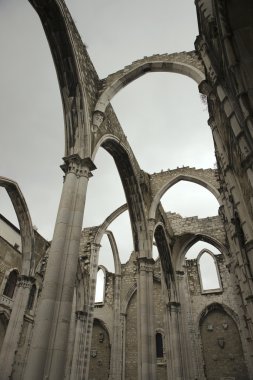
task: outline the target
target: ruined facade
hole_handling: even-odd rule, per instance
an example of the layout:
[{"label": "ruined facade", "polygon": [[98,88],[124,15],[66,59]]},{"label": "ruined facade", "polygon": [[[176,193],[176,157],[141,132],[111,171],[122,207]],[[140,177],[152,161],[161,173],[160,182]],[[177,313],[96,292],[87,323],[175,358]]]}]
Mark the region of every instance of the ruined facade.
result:
[{"label": "ruined facade", "polygon": [[[195,44],[195,51],[146,57],[101,80],[98,76],[66,6],[63,0],[29,0],[41,19],[51,49],[57,72],[64,110],[66,143],[63,169],[65,176],[53,239],[50,246],[34,232],[24,198],[17,184],[9,179],[0,177],[0,185],[5,187],[12,201],[19,220],[22,246],[21,252],[4,240],[0,241],[1,267],[0,336],[2,345],[0,356],[0,379],[7,379],[76,379],[113,379],[140,380],[171,379],[176,380],[253,379],[253,251],[253,179],[252,164],[253,142],[252,99],[253,69],[253,5],[251,0],[196,0],[199,29]],[[209,116],[208,123],[212,130],[218,169],[198,170],[186,167],[151,175],[141,170],[110,103],[113,96],[122,88],[146,73],[155,71],[167,71],[190,76],[198,85],[200,93],[207,97]],[[93,161],[99,147],[103,147],[114,158],[128,202],[110,215],[101,225],[82,230],[86,191],[91,173],[95,168]],[[220,205],[218,216],[204,219],[185,218],[165,212],[160,202],[162,196],[171,186],[182,180],[192,181],[205,187],[216,197]],[[128,208],[133,234],[134,250],[126,264],[121,264],[114,238],[108,229],[110,223]],[[105,272],[105,296],[102,303],[94,305],[100,243],[104,234],[108,234],[114,257],[115,273]],[[217,270],[218,287],[206,291],[200,271],[200,260],[205,253],[212,258]],[[185,260],[186,250],[199,240],[209,242],[221,252],[216,256],[211,252],[201,252],[195,260]],[[159,251],[159,259],[155,261],[152,257],[153,239]]]}]

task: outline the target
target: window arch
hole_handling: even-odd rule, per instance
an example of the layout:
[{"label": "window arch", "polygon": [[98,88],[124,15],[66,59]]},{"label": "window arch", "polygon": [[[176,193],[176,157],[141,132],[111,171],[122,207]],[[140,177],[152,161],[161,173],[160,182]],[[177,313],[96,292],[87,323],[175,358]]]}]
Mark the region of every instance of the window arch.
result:
[{"label": "window arch", "polygon": [[17,282],[18,278],[18,271],[16,270],[12,270],[9,274],[8,279],[7,279],[3,293],[3,295],[9,298],[13,298]]},{"label": "window arch", "polygon": [[99,267],[97,272],[96,285],[95,299],[95,303],[102,303],[104,302],[105,292],[105,281],[106,277],[105,270],[101,267]]},{"label": "window arch", "polygon": [[211,292],[220,292],[222,289],[221,281],[218,267],[216,258],[212,252],[206,249],[203,249],[199,254],[197,258],[198,267],[198,271],[200,280],[201,289],[202,293]]}]

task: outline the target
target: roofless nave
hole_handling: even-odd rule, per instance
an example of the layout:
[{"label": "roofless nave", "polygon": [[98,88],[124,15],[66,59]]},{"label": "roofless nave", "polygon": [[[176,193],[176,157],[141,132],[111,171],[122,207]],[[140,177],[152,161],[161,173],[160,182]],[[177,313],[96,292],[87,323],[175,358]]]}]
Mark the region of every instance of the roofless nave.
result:
[{"label": "roofless nave", "polygon": [[[128,380],[167,379],[253,379],[252,357],[253,317],[252,273],[253,269],[252,248],[253,236],[252,215],[252,150],[253,146],[252,135],[252,64],[253,6],[250,0],[243,0],[240,4],[235,0],[196,0],[199,31],[193,52],[157,55],[139,60],[101,81],[98,76],[67,8],[63,0],[30,1],[40,18],[54,59],[62,99],[65,124],[65,157],[62,167],[65,176],[53,239],[48,251],[47,244],[33,229],[25,200],[18,186],[14,181],[1,177],[1,186],[5,187],[12,201],[19,220],[22,245],[21,254],[2,237],[0,242],[2,291],[0,305],[2,346],[0,357],[0,379],[124,379]],[[155,71],[182,73],[197,82],[200,93],[207,96],[210,126],[213,136],[217,161],[217,170],[198,170],[183,168],[152,175],[141,170],[110,103],[111,99],[122,88],[146,73]],[[87,186],[95,166],[93,162],[99,147],[104,148],[114,159],[125,192],[127,205],[117,210],[100,226],[81,230]],[[205,219],[184,218],[165,212],[160,203],[161,197],[169,187],[181,180],[188,180],[202,185],[212,192],[219,202],[219,216]],[[121,264],[114,238],[107,229],[109,223],[127,207],[129,212],[133,234],[134,250],[126,264]],[[95,290],[100,242],[104,234],[108,234],[115,260],[115,274],[106,272],[105,295],[103,302],[94,306]],[[211,258],[217,272],[218,286],[214,289],[206,289],[199,268],[204,254]],[[210,251],[201,252],[196,260],[184,260],[186,250],[199,240],[204,240],[220,250],[220,255],[216,256]],[[153,238],[160,254],[157,262],[152,259]]]}]

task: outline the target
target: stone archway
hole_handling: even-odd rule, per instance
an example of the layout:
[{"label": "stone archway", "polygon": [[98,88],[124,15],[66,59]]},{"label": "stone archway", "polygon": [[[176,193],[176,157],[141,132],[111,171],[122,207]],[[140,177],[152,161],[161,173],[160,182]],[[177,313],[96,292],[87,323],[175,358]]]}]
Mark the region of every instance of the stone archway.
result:
[{"label": "stone archway", "polygon": [[220,304],[213,304],[208,308],[200,320],[200,331],[202,343],[202,349],[204,361],[204,371],[207,380],[227,379],[225,378],[233,379],[248,380],[248,375],[245,363],[241,340],[237,325],[233,319]]},{"label": "stone archway", "polygon": [[127,66],[124,69],[110,75],[100,83],[101,91],[95,107],[95,114],[98,119],[97,122],[102,122],[103,116],[110,101],[118,91],[140,77],[149,72],[171,72],[185,75],[191,78],[199,84],[205,80],[204,70],[201,62],[194,51],[189,52],[185,52],[170,54],[155,55],[138,60]]}]

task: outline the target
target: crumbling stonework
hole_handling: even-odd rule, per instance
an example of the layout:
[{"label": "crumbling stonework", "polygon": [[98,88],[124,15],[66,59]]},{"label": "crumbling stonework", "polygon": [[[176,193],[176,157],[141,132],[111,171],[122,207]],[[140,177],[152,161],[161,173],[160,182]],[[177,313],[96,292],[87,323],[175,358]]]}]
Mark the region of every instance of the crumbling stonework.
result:
[{"label": "crumbling stonework", "polygon": [[[253,27],[252,18],[253,6],[251,0],[238,1],[196,0],[199,34],[195,43],[195,51],[145,57],[100,81],[64,1],[64,0],[29,0],[41,19],[49,43],[57,72],[64,112],[65,132],[64,183],[53,238],[48,253],[47,244],[42,238],[36,247],[36,238],[24,197],[16,183],[8,178],[0,177],[0,185],[5,187],[19,219],[22,248],[20,252],[10,248],[1,236],[0,247],[0,268],[2,275],[0,314],[0,335],[2,342],[0,357],[0,378],[18,380],[81,380],[85,379],[142,380],[170,379],[175,380],[253,379],[253,170],[252,71],[253,53],[251,47]],[[207,98],[210,126],[213,137],[218,169],[197,169],[186,167],[150,174],[141,170],[109,101],[121,88],[149,71],[169,71],[189,76],[198,83],[200,92]],[[93,161],[97,151],[101,145],[114,159],[124,188],[127,203],[113,213],[99,226],[81,230],[88,182],[95,167]],[[219,215],[211,218],[182,218],[176,214],[166,213],[160,202],[162,195],[179,180],[191,181],[207,188],[219,202]],[[219,273],[220,284],[218,289],[203,289],[199,270],[200,252],[196,260],[185,261],[186,251],[198,241],[204,241],[219,249],[222,255],[216,256],[209,252]],[[134,251],[125,265],[120,263],[116,242],[108,226],[128,207],[133,235]],[[106,272],[105,297],[102,303],[94,305],[100,243],[104,233],[109,236],[115,264],[115,273]],[[153,261],[152,250],[154,239],[159,253],[159,260]]]}]

